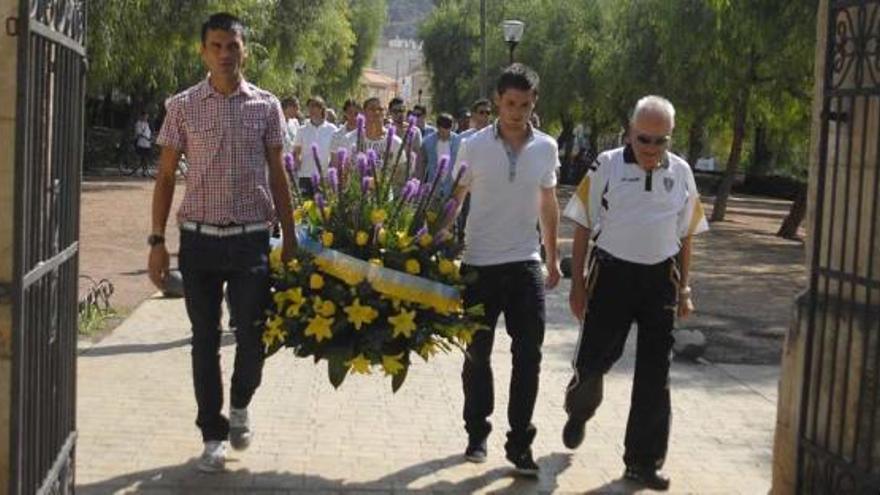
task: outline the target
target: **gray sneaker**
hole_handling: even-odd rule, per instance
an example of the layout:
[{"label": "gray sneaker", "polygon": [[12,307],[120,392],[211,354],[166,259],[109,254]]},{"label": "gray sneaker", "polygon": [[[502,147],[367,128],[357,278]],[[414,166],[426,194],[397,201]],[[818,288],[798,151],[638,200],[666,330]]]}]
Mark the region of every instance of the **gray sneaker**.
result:
[{"label": "gray sneaker", "polygon": [[221,472],[225,469],[226,451],[225,447],[221,441],[208,441],[204,443],[204,449],[197,463],[197,469],[202,472],[211,473]]},{"label": "gray sneaker", "polygon": [[248,413],[247,409],[242,409],[230,408],[230,416],[229,421],[230,427],[229,436],[230,444],[233,449],[240,451],[247,449],[251,445],[252,435],[249,423]]}]

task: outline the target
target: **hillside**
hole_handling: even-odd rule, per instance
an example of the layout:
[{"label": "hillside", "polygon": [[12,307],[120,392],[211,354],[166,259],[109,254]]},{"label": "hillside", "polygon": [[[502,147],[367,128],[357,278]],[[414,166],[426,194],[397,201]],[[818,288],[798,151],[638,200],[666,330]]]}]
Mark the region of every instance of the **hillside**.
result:
[{"label": "hillside", "polygon": [[403,38],[416,38],[418,33],[418,27],[420,23],[434,8],[434,4],[433,0],[388,0],[388,17],[384,32],[385,39],[392,39],[396,37]]}]

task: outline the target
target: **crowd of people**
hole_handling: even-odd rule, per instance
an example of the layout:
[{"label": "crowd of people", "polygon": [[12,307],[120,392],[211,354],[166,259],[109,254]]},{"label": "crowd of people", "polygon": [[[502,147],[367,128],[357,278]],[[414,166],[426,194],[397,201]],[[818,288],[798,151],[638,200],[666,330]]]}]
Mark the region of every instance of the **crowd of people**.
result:
[{"label": "crowd of people", "polygon": [[[464,307],[482,307],[481,323],[486,327],[469,342],[462,368],[464,458],[472,462],[486,462],[494,407],[494,383],[491,357],[496,327],[502,313],[511,339],[512,363],[505,456],[520,475],[537,476],[540,470],[531,450],[538,430],[532,421],[538,390],[546,316],[545,295],[561,281],[556,239],[560,214],[556,191],[560,152],[556,140],[540,131],[534,111],[539,91],[539,74],[522,64],[512,64],[499,75],[492,100],[475,100],[466,119],[441,111],[429,126],[425,107],[394,98],[385,106],[378,98],[343,103],[341,123],[320,96],[307,99],[305,117],[296,98],[282,100],[244,80],[241,70],[246,57],[244,24],[226,13],[212,15],[201,29],[201,55],[209,76],[166,101],[167,115],[156,142],[162,147],[153,203],[148,269],[151,280],[161,288],[169,273],[169,254],[164,241],[175,187],[174,170],[182,152],[189,158],[190,172],[176,221],[181,232],[179,256],[187,312],[192,325],[192,373],[198,411],[196,421],[205,445],[197,467],[209,473],[225,469],[226,442],[239,451],[250,446],[253,434],[248,407],[261,381],[264,353],[260,338],[271,293],[268,256],[271,224],[280,221],[283,263],[291,262],[297,246],[284,153],[290,153],[299,165],[298,182],[308,192],[319,161],[327,163],[340,148],[354,148],[361,113],[364,117],[363,146],[382,152],[389,144],[399,149],[408,133],[422,173],[430,173],[447,154],[462,172],[453,194],[460,209],[469,207],[461,269],[467,282],[463,291]],[[667,454],[671,417],[669,374],[673,321],[694,311],[689,282],[691,237],[708,229],[690,167],[668,150],[675,123],[675,108],[664,97],[648,96],[636,102],[623,146],[599,154],[562,213],[575,223],[569,307],[580,328],[572,379],[566,391],[563,443],[572,450],[584,442],[585,426],[603,400],[603,377],[620,357],[632,323],[639,326],[634,381],[624,449],[625,478],[652,489],[667,490],[671,482],[660,470]],[[235,324],[236,350],[228,416],[223,414],[224,400],[219,349],[224,284]],[[461,210],[445,218],[437,233],[447,233]]]}]

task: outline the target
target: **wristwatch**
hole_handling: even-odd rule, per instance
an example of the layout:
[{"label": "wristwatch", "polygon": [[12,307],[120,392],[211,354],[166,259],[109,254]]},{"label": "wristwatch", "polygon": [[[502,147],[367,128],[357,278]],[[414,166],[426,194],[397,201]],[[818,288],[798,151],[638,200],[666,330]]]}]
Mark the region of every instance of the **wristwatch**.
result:
[{"label": "wristwatch", "polygon": [[150,247],[154,247],[161,244],[164,244],[166,238],[162,235],[156,234],[152,234],[147,237],[147,242]]}]

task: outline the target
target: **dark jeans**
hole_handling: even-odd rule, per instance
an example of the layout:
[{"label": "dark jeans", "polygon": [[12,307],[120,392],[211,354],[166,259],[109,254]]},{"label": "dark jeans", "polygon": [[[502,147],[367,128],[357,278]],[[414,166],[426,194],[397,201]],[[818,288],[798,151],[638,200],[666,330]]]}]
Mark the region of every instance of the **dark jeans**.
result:
[{"label": "dark jeans", "polygon": [[598,259],[589,278],[596,277],[575,359],[576,374],[568,388],[566,405],[570,415],[581,418],[591,418],[601,396],[602,377],[621,356],[632,323],[636,322],[638,327],[635,369],[626,435],[624,460],[626,464],[659,468],[663,464],[667,450],[671,418],[669,382],[670,355],[673,342],[672,332],[677,301],[677,267],[673,258],[654,265],[636,264],[617,259],[599,249],[595,254]]},{"label": "dark jeans", "polygon": [[488,418],[494,410],[494,388],[491,357],[496,325],[500,314],[504,313],[507,331],[511,338],[512,366],[508,410],[509,431],[505,447],[508,452],[516,454],[529,448],[536,434],[536,429],[531,421],[537,395],[545,325],[545,300],[543,275],[538,261],[528,261],[486,266],[462,266],[463,274],[476,272],[478,280],[465,288],[464,299],[467,307],[483,303],[486,315],[481,319],[490,329],[477,331],[468,348],[462,374],[464,394],[464,407],[463,416],[470,441],[482,441],[488,436],[492,428]]},{"label": "dark jeans", "polygon": [[192,329],[192,361],[194,386],[198,409],[196,424],[201,430],[204,441],[226,439],[229,431],[228,421],[221,412],[223,405],[223,389],[219,354],[221,337],[220,322],[224,282],[228,286],[229,307],[236,322],[236,351],[231,387],[231,407],[246,408],[261,381],[264,354],[261,338],[269,300],[268,232],[251,233],[221,238],[181,230],[179,262],[184,284],[185,302]]}]

